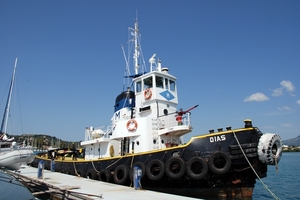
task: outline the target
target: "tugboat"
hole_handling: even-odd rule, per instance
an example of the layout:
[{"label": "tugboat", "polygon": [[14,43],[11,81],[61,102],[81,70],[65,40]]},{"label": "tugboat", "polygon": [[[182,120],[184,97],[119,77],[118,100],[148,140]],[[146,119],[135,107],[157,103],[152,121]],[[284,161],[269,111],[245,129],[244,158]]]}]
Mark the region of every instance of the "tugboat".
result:
[{"label": "tugboat", "polygon": [[130,80],[126,88],[116,97],[113,115],[111,119],[111,125],[105,128],[86,127],[85,132],[85,140],[81,142],[81,149],[52,149],[45,153],[38,154],[30,165],[37,167],[41,161],[46,169],[50,169],[54,171],[116,184],[131,186],[134,178],[134,169],[140,169],[140,186],[144,189],[199,198],[207,196],[244,197],[251,197],[256,180],[267,176],[267,165],[277,165],[282,155],[282,142],[279,135],[268,133],[263,134],[257,127],[253,126],[251,119],[246,119],[241,128],[234,129],[227,127],[223,129],[211,130],[207,133],[192,137],[185,143],[182,136],[192,132],[191,113],[198,105],[192,106],[187,110],[177,109],[178,101],[178,93],[176,81],[176,77],[170,74],[168,68],[162,67],[161,61],[155,59],[155,54],[149,59],[150,67],[149,73],[146,71],[142,56],[138,23],[137,19],[134,26],[129,30],[134,49],[133,59],[134,75],[129,72],[129,59],[126,60],[126,70],[125,79]]}]

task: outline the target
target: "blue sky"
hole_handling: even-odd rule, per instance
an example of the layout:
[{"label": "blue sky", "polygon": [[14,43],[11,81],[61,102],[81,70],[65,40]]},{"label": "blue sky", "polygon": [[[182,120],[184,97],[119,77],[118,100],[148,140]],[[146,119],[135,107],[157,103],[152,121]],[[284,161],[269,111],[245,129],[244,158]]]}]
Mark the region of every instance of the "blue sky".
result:
[{"label": "blue sky", "polygon": [[0,1],[0,112],[3,112],[15,58],[18,57],[17,82],[18,102],[16,107],[20,107],[21,112],[13,107],[11,118],[21,120],[14,120],[13,130],[8,133],[17,135],[23,133],[46,134],[70,141],[84,140],[84,127],[110,125],[115,98],[123,89],[123,79],[125,64],[121,44],[126,48],[128,37],[128,27],[133,27],[137,13],[142,41],[143,54],[148,67],[148,60],[155,52],[162,61],[162,65],[169,68],[169,72],[178,78],[179,108],[187,109],[195,105],[200,105],[192,111],[192,120],[194,131],[185,137],[186,142],[190,136],[206,133],[211,129],[229,126],[236,128],[242,127],[244,119],[251,118],[254,125],[264,132],[278,133],[284,139],[290,139],[300,135],[300,81],[299,77],[300,51],[300,1],[279,1],[275,0],[257,1],[157,1],[76,1],[20,1]]}]

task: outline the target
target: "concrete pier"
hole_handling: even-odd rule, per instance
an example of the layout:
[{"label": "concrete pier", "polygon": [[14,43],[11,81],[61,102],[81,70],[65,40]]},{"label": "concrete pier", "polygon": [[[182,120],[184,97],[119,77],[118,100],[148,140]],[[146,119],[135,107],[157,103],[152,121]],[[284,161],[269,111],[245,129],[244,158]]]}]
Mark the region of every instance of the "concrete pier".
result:
[{"label": "concrete pier", "polygon": [[38,169],[28,166],[24,166],[18,171],[5,171],[9,174],[14,177],[30,189],[34,190],[33,195],[44,194],[50,194],[54,197],[61,199],[87,199],[85,200],[95,199],[118,200],[116,199],[129,200],[145,200],[149,199],[180,200],[191,200],[195,198],[192,198],[174,195],[141,189],[142,190],[136,190],[132,187],[128,187],[115,184],[107,183],[95,180],[64,174],[56,172],[52,172],[47,170],[43,170],[42,174],[43,174],[42,178],[38,178]]}]

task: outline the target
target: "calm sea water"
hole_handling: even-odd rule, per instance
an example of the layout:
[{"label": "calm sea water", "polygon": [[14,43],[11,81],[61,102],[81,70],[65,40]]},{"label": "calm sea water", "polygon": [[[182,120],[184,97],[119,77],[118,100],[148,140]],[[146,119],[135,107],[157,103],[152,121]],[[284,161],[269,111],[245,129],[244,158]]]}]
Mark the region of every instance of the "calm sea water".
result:
[{"label": "calm sea water", "polygon": [[[278,174],[276,174],[276,166],[268,166],[268,172],[267,177],[262,179],[262,180],[275,195],[282,200],[300,200],[300,152],[291,152],[287,153],[283,153],[282,157],[278,165]],[[265,188],[258,179],[255,186],[254,193],[252,199],[255,200],[259,200],[264,199],[268,200],[274,199],[273,197]]]}]

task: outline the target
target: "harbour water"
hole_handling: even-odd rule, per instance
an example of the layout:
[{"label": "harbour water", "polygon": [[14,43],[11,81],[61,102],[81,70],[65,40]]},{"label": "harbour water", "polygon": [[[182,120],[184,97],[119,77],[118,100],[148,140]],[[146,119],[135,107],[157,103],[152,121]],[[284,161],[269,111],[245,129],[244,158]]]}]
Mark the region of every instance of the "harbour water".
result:
[{"label": "harbour water", "polygon": [[[279,199],[284,200],[299,200],[300,198],[300,153],[298,152],[288,152],[283,154],[281,160],[278,165],[278,174],[276,174],[276,166],[268,166],[268,173],[267,177],[262,180],[268,187]],[[275,199],[265,188],[258,179],[255,186],[254,193],[252,199],[255,200],[264,200],[262,199],[268,200]]]}]

